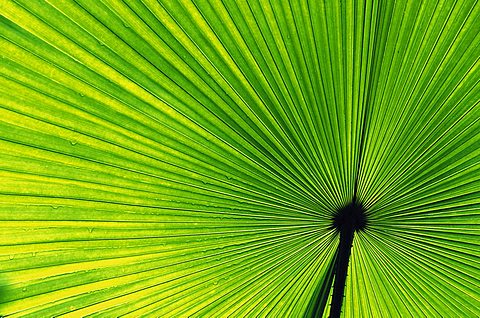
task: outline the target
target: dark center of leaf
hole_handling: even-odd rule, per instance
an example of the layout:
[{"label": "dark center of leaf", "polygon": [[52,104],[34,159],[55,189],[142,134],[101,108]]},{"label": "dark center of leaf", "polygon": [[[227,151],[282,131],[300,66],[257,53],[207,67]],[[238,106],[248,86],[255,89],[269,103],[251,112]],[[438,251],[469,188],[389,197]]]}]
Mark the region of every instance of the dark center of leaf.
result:
[{"label": "dark center of leaf", "polygon": [[339,232],[348,231],[355,231],[364,230],[367,224],[367,219],[365,211],[362,205],[356,201],[354,201],[342,208],[337,211],[333,218],[333,228]]}]

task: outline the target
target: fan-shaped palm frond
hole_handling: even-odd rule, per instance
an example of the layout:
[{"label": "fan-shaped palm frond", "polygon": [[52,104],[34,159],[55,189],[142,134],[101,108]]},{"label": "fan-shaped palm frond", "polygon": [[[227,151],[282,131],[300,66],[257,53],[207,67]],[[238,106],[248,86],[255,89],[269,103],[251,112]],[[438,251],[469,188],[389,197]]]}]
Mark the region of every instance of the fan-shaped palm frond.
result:
[{"label": "fan-shaped palm frond", "polygon": [[351,1],[273,0],[269,1],[151,0],[2,0],[0,24],[0,314],[10,317],[121,317],[295,317],[341,315],[348,317],[476,317],[480,315],[479,227],[480,189],[480,6],[476,0],[402,1],[375,0]]}]

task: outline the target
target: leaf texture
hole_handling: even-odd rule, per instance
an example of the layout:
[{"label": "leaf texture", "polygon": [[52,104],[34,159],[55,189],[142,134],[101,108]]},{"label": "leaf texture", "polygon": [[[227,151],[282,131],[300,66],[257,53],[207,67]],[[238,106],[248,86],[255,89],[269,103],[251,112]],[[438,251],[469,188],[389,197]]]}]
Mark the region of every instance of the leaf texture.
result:
[{"label": "leaf texture", "polygon": [[10,317],[282,317],[327,316],[339,237],[330,225],[333,214],[357,195],[368,213],[368,228],[355,235],[347,278],[343,315],[347,317],[475,317],[480,315],[479,227],[480,191],[480,5],[475,0],[449,1],[310,1],[98,0],[1,0],[0,5],[1,54],[0,73],[0,314]]}]

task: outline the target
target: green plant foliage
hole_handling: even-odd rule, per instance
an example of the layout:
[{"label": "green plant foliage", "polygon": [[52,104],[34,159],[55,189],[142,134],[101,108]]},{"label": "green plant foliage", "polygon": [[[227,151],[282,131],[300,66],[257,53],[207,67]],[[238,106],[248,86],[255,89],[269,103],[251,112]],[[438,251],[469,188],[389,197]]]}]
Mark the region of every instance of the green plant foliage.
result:
[{"label": "green plant foliage", "polygon": [[480,6],[477,0],[367,0],[363,1],[305,0],[162,0],[0,0],[0,314],[10,317],[290,317],[329,316],[339,235],[332,227],[332,216],[356,197],[366,210],[367,226],[355,234],[348,269],[342,315],[348,317],[480,317],[480,147]]}]

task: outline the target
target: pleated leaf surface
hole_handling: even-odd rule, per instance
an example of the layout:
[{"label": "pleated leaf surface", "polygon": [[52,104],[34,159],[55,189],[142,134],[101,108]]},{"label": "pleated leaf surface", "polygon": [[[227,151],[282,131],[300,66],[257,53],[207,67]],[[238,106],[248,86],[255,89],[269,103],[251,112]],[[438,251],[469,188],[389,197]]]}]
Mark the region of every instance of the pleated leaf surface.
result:
[{"label": "pleated leaf surface", "polygon": [[480,4],[476,0],[408,1],[333,1],[101,0],[0,0],[0,314],[9,317],[328,317],[339,236],[331,227],[332,215],[356,196],[367,211],[368,227],[355,235],[346,284],[343,313],[344,317],[480,317],[480,216]]}]

